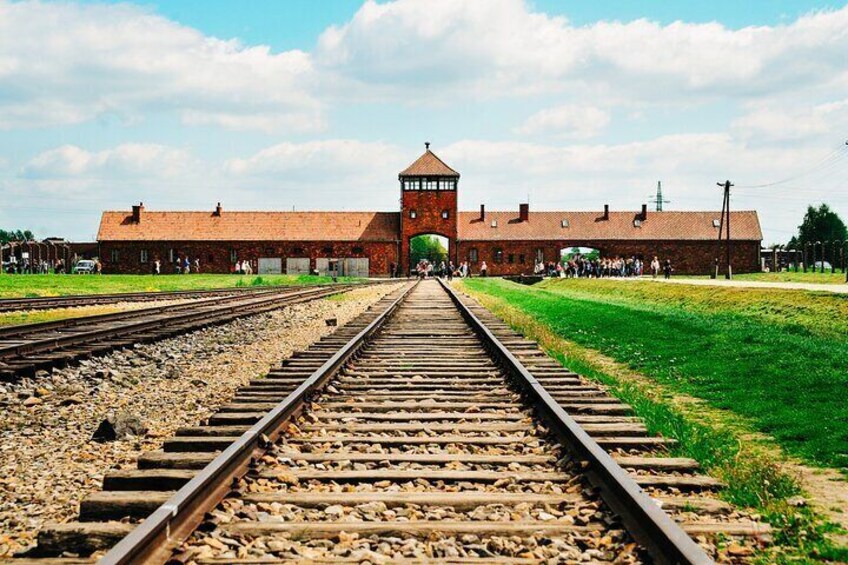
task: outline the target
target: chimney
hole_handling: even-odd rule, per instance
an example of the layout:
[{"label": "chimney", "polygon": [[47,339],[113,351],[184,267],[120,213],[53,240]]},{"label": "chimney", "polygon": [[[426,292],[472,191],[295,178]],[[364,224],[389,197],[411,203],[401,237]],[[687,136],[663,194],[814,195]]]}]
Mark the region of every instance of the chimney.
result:
[{"label": "chimney", "polygon": [[140,223],[142,214],[144,207],[142,202],[140,202],[139,205],[132,205],[132,220],[136,223]]},{"label": "chimney", "polygon": [[222,214],[222,207],[220,202],[218,202],[216,206],[215,211],[213,215],[216,216],[220,217]]},{"label": "chimney", "polygon": [[604,206],[604,212],[603,219],[605,220],[609,220],[609,206],[610,205],[606,204]]},{"label": "chimney", "polygon": [[481,204],[480,207],[480,219],[481,221],[485,221],[485,208],[484,204]]},{"label": "chimney", "polygon": [[521,203],[519,206],[519,217],[520,221],[524,222],[529,221],[529,203]]},{"label": "chimney", "polygon": [[641,215],[640,217],[643,222],[647,219],[647,204],[642,204],[642,208]]}]

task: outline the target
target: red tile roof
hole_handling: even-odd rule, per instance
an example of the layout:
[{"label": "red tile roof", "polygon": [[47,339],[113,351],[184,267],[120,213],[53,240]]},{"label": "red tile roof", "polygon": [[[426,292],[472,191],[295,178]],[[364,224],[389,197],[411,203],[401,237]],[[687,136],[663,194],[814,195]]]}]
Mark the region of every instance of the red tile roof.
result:
[{"label": "red tile roof", "polygon": [[[396,241],[399,236],[399,212],[311,212],[223,211],[219,217],[211,212],[150,211],[142,210],[140,223],[133,222],[130,211],[108,211],[103,213],[97,239],[101,241]],[[610,212],[609,220],[602,220],[603,212],[530,212],[528,222],[519,221],[518,212],[486,211],[486,221],[480,222],[479,212],[459,212],[458,238],[463,241],[516,240],[712,240],[717,238],[718,230],[712,222],[720,217],[720,212],[659,212],[649,211],[640,228],[633,224],[639,212]],[[731,214],[731,235],[734,240],[761,241],[762,235],[757,214],[753,211],[738,211]],[[491,225],[493,220],[497,220],[497,228]],[[562,220],[567,220],[567,227],[563,227]]]},{"label": "red tile roof", "polygon": [[422,156],[400,173],[400,177],[407,176],[425,176],[460,177],[459,173],[451,168],[446,164],[428,148]]},{"label": "red tile roof", "polygon": [[[608,220],[603,220],[603,212],[530,212],[529,221],[521,222],[517,212],[499,212],[485,211],[485,221],[481,221],[479,212],[460,212],[458,230],[460,240],[560,240],[564,239],[605,241],[612,240],[712,240],[718,238],[718,228],[713,226],[713,219],[720,219],[720,212],[698,211],[649,212],[639,228],[634,223],[641,212],[610,212]],[[733,240],[762,241],[762,233],[756,211],[738,211],[731,213],[731,236]],[[492,227],[492,220],[497,220],[497,227]],[[567,220],[567,227],[563,227],[563,220]]]},{"label": "red tile roof", "polygon": [[223,211],[219,217],[211,212],[150,211],[144,210],[138,223],[132,222],[132,213],[128,211],[107,211],[103,213],[97,237],[98,241],[397,241],[399,232],[399,213],[383,212],[307,212]]}]

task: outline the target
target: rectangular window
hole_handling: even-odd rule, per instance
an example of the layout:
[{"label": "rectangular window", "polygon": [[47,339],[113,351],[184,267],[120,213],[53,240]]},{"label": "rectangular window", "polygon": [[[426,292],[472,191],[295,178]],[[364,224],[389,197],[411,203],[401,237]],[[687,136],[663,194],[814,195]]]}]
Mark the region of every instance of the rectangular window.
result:
[{"label": "rectangular window", "polygon": [[148,250],[146,249],[141,249],[140,252],[140,262],[143,263],[147,263],[148,261]]},{"label": "rectangular window", "polygon": [[455,181],[450,179],[443,179],[439,180],[439,189],[442,190],[453,190],[455,187]]},{"label": "rectangular window", "polygon": [[238,254],[236,250],[234,249],[230,249],[230,263],[234,263],[239,260],[238,259]]},{"label": "rectangular window", "polygon": [[176,254],[174,249],[170,247],[169,252],[169,262],[172,263],[176,260],[175,259]]},{"label": "rectangular window", "polygon": [[523,254],[519,254],[519,258],[518,260],[519,264],[525,264],[525,255]]},{"label": "rectangular window", "polygon": [[364,248],[360,246],[358,246],[352,248],[352,253],[355,254],[363,254],[364,252]]},{"label": "rectangular window", "polygon": [[438,181],[435,179],[426,179],[424,185],[425,183],[425,190],[438,190]]},{"label": "rectangular window", "polygon": [[469,251],[469,262],[473,263],[477,263],[478,261],[478,250],[475,248],[471,248]]},{"label": "rectangular window", "polygon": [[508,253],[508,263],[510,264],[514,264],[515,257],[514,254],[510,253],[509,255]]},{"label": "rectangular window", "polygon": [[112,249],[110,254],[110,258],[112,263],[118,263],[119,259],[119,253],[117,249]]},{"label": "rectangular window", "polygon": [[273,248],[265,248],[265,251],[266,257],[271,257],[274,255],[274,251]]},{"label": "rectangular window", "polygon": [[494,262],[498,264],[503,263],[503,250],[499,248],[495,248],[493,252],[493,258]]},{"label": "rectangular window", "polygon": [[535,254],[535,258],[537,263],[542,262],[544,262],[544,252],[543,248],[537,248]]},{"label": "rectangular window", "polygon": [[447,210],[443,210],[441,215],[442,219],[448,219],[449,217],[449,211]]},{"label": "rectangular window", "polygon": [[410,210],[409,215],[409,216],[411,219],[415,219],[417,216],[417,212],[414,210]]}]

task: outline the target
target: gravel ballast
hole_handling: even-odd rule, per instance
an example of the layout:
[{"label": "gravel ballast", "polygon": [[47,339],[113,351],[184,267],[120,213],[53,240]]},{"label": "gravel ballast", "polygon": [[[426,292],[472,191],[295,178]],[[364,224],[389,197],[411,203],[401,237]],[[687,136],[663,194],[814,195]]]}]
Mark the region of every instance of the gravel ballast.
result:
[{"label": "gravel ballast", "polygon": [[[30,547],[39,528],[45,523],[67,521],[77,517],[79,501],[88,493],[99,489],[106,470],[134,468],[139,453],[157,449],[178,427],[195,425],[231,397],[238,387],[263,374],[286,358],[336,329],[324,323],[327,318],[337,318],[340,327],[397,286],[393,284],[354,290],[340,297],[291,306],[268,314],[250,317],[176,337],[119,351],[13,384],[0,384],[0,531],[0,558]],[[95,441],[90,439],[103,421],[116,415],[136,417],[147,431],[143,436],[125,436],[114,441]]]}]

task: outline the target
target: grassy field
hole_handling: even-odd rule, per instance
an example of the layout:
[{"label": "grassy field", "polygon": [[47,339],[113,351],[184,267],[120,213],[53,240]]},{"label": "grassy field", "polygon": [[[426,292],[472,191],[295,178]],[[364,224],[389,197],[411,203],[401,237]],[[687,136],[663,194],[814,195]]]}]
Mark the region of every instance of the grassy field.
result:
[{"label": "grassy field", "polygon": [[[734,279],[739,280],[770,282],[792,282],[805,283],[828,284],[846,284],[846,279],[845,274],[838,272],[831,274],[828,270],[824,273],[815,272],[817,273],[799,271],[798,273],[790,272],[734,274]],[[687,278],[682,276],[674,278]]]},{"label": "grassy field", "polygon": [[466,281],[467,287],[505,300],[551,328],[559,336],[600,352],[676,391],[704,399],[714,407],[729,410],[751,421],[758,430],[772,436],[790,453],[814,464],[848,469],[848,375],[845,370],[848,353],[848,297],[807,292],[679,286],[645,283],[581,280],[549,281],[530,288],[498,279]]},{"label": "grassy field", "polygon": [[[129,292],[194,290],[243,286],[266,285],[300,285],[321,284],[330,283],[332,278],[306,275],[239,275],[217,274],[167,275],[54,275],[0,275],[0,298],[76,295]],[[343,282],[357,280],[352,278],[340,277]]]}]

